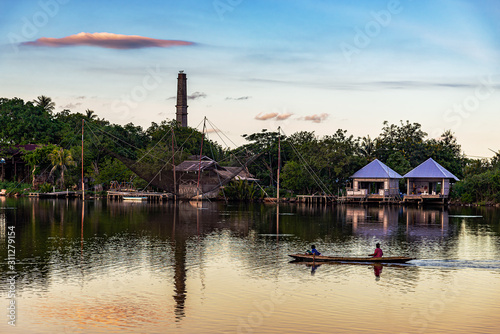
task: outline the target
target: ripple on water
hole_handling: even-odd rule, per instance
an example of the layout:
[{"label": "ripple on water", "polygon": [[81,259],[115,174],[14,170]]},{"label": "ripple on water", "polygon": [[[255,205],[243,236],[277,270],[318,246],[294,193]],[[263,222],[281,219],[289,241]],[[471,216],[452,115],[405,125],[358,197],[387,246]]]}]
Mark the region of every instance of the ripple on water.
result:
[{"label": "ripple on water", "polygon": [[420,260],[413,260],[408,262],[408,264],[423,267],[449,268],[453,268],[458,269],[463,268],[486,269],[491,269],[500,270],[500,260],[455,260],[424,259]]}]

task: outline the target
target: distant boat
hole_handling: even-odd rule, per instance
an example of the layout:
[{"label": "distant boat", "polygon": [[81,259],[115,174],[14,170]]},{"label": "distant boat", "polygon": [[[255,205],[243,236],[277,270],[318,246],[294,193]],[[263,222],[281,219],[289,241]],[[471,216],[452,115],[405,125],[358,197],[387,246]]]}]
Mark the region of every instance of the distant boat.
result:
[{"label": "distant boat", "polygon": [[147,200],[147,197],[139,196],[122,196],[123,200],[130,201],[143,201]]},{"label": "distant boat", "polygon": [[307,254],[293,254],[288,256],[293,258],[297,261],[311,262],[315,261],[316,262],[357,262],[364,263],[362,262],[379,263],[405,263],[414,259],[407,257],[381,257],[377,258],[371,257],[344,257],[322,256],[315,256]]}]

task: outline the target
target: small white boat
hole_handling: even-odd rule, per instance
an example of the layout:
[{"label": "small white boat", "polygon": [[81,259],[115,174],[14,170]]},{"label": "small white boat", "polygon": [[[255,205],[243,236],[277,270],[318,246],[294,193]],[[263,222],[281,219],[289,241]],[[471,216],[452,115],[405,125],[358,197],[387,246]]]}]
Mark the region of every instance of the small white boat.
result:
[{"label": "small white boat", "polygon": [[125,200],[128,201],[143,201],[147,200],[147,197],[139,196],[124,196],[122,197],[125,202]]}]

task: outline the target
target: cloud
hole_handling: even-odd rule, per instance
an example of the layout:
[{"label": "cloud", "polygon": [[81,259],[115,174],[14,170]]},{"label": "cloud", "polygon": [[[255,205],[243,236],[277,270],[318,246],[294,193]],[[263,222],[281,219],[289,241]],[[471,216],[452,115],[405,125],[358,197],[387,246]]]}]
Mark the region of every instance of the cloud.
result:
[{"label": "cloud", "polygon": [[251,98],[251,96],[244,96],[236,98],[230,97],[226,97],[226,100],[246,100]]},{"label": "cloud", "polygon": [[[187,96],[187,99],[190,100],[194,100],[202,98],[206,98],[207,97],[206,93],[200,92],[195,92],[190,95]],[[172,96],[170,97],[169,97],[165,100],[173,100],[177,99],[177,96]]]},{"label": "cloud", "polygon": [[274,118],[276,118],[276,120],[280,121],[288,119],[289,117],[293,115],[292,113],[288,113],[286,112],[282,114],[279,114],[275,112],[271,113],[264,114],[260,113],[256,116],[255,115],[255,119],[260,120],[268,120]]},{"label": "cloud", "polygon": [[256,117],[255,115],[255,119],[260,120],[266,120],[271,119],[279,115],[277,114],[279,113],[269,113],[262,115],[262,113],[259,113]]},{"label": "cloud", "polygon": [[275,118],[278,120],[285,120],[289,118],[289,117],[293,115],[292,113],[284,113],[279,115]]},{"label": "cloud", "polygon": [[72,104],[74,103],[70,103],[64,106],[61,107],[64,109],[70,109],[75,108],[81,105],[83,103],[78,103]]},{"label": "cloud", "polygon": [[82,32],[77,34],[61,38],[53,38],[43,37],[33,41],[21,43],[21,45],[32,46],[60,47],[71,46],[91,46],[115,49],[135,49],[153,47],[169,47],[194,45],[194,43],[187,41],[171,40],[157,39],[134,35],[126,35],[102,32],[103,33],[88,33]]},{"label": "cloud", "polygon": [[328,118],[329,114],[325,113],[321,113],[323,114],[317,115],[315,114],[310,116],[306,116],[304,119],[307,121],[311,121],[315,123],[320,123]]},{"label": "cloud", "polygon": [[205,93],[201,92],[196,92],[192,93],[193,94],[187,96],[187,99],[190,100],[195,100],[201,98],[205,98],[208,96]]}]

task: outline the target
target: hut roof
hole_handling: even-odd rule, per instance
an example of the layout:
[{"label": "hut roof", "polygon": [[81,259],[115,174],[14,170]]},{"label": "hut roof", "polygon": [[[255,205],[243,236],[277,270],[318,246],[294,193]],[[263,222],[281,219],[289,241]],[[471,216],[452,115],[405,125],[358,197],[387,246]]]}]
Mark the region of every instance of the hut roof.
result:
[{"label": "hut roof", "polygon": [[[197,173],[199,169],[202,171],[212,170],[223,178],[252,181],[258,181],[246,168],[238,167],[224,167],[220,166],[217,162],[203,155],[200,162],[200,156],[191,156],[190,160],[186,160],[174,167],[177,172],[193,172]],[[191,158],[195,158],[198,160],[191,160]]]},{"label": "hut roof", "polygon": [[431,158],[422,163],[406,174],[405,173],[404,178],[441,178],[454,179],[455,181],[459,181],[459,179]]},{"label": "hut roof", "polygon": [[351,178],[383,178],[398,179],[402,178],[402,176],[383,163],[377,159],[375,159],[352,175]]},{"label": "hut roof", "polygon": [[224,170],[219,170],[221,169],[216,170],[216,174],[217,172],[221,177],[226,178],[232,178],[236,180],[258,181],[258,179],[255,179],[253,175],[245,168],[235,167],[224,167]]},{"label": "hut roof", "polygon": [[179,164],[180,165],[175,166],[175,170],[181,172],[197,172],[201,169],[203,171],[208,169],[219,168],[217,164],[214,160],[186,160]]}]

